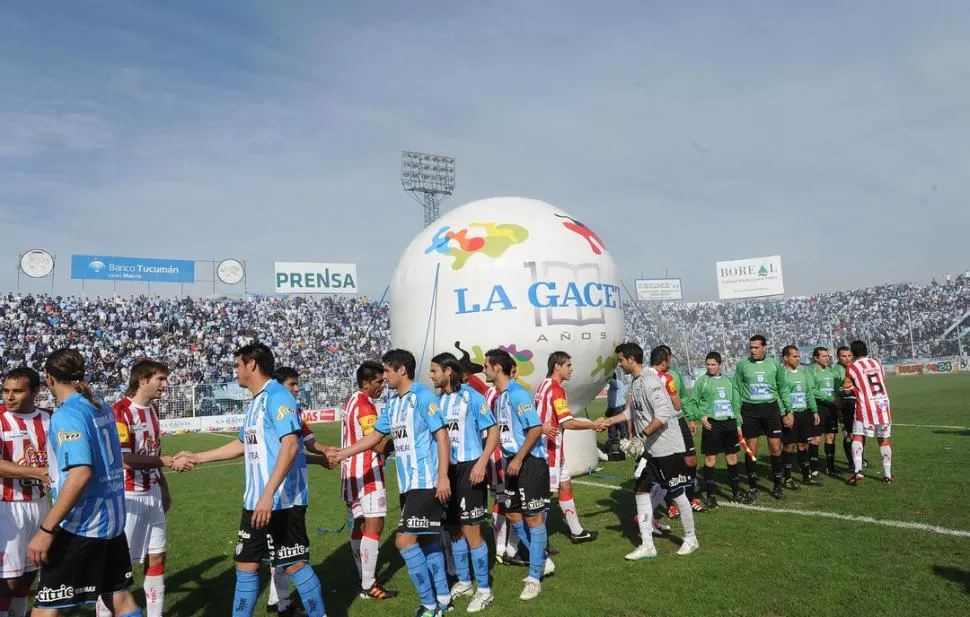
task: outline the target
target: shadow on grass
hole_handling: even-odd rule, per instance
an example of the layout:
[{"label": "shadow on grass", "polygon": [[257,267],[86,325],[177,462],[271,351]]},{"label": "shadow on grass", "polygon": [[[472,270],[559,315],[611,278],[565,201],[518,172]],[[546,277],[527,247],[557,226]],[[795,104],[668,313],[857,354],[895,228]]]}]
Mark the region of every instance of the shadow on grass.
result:
[{"label": "shadow on grass", "polygon": [[933,570],[936,575],[947,580],[963,585],[964,589],[964,593],[970,595],[970,571],[960,569],[951,567],[941,566],[933,566]]},{"label": "shadow on grass", "polygon": [[970,430],[965,429],[953,430],[937,430],[939,429],[931,431],[935,434],[951,436],[970,436]]}]

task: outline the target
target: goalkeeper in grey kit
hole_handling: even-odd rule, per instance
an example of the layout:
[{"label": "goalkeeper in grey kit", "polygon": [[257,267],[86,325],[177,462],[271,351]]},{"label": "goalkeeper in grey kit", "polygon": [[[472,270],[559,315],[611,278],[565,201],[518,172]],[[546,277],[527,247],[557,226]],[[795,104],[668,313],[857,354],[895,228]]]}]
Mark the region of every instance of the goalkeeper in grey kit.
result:
[{"label": "goalkeeper in grey kit", "polygon": [[[642,545],[626,556],[627,560],[652,559],[658,555],[653,540],[653,510],[666,493],[670,494],[681,513],[680,520],[684,529],[684,541],[677,555],[687,555],[700,548],[695,533],[693,512],[685,492],[691,477],[684,459],[686,449],[678,421],[678,414],[663,383],[654,372],[644,370],[643,350],[638,344],[629,342],[618,345],[615,350],[619,366],[624,372],[633,376],[630,405],[625,414],[608,419],[608,425],[632,419],[635,428],[634,434],[642,445],[634,470],[637,517]],[[651,351],[652,357],[660,348]]]}]

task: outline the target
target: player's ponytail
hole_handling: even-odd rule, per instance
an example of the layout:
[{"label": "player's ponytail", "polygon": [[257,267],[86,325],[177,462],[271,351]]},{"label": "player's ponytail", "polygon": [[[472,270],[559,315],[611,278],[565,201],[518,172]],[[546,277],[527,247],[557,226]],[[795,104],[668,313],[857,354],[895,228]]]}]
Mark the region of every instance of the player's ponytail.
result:
[{"label": "player's ponytail", "polygon": [[45,372],[56,381],[69,385],[80,394],[99,411],[105,411],[100,400],[95,395],[89,383],[84,380],[85,364],[83,357],[78,351],[68,348],[62,348],[51,353],[45,363]]}]

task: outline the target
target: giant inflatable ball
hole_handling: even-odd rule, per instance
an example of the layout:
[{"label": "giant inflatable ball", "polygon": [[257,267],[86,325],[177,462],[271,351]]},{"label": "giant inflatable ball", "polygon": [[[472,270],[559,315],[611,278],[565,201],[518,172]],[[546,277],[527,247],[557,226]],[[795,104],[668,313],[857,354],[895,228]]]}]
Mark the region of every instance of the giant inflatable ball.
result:
[{"label": "giant inflatable ball", "polygon": [[392,346],[410,350],[418,360],[417,379],[430,386],[428,371],[431,356],[447,350],[459,357],[467,350],[475,363],[484,364],[484,353],[491,348],[503,348],[516,359],[519,380],[533,392],[546,375],[547,358],[553,351],[565,351],[573,358],[574,374],[565,386],[574,414],[597,396],[615,365],[614,347],[624,339],[624,325],[619,271],[599,236],[588,226],[551,204],[533,199],[506,197],[474,201],[450,211],[419,233],[403,253],[392,279],[390,308]]}]

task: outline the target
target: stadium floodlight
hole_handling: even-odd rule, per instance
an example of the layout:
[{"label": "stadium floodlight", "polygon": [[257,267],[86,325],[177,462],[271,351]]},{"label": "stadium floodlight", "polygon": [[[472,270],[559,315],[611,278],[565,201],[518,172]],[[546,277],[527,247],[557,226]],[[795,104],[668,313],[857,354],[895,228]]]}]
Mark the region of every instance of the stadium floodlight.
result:
[{"label": "stadium floodlight", "polygon": [[455,187],[455,161],[453,157],[407,151],[402,151],[401,181],[404,188],[424,209],[424,223],[426,227],[439,218],[439,206],[447,197],[451,196]]}]

